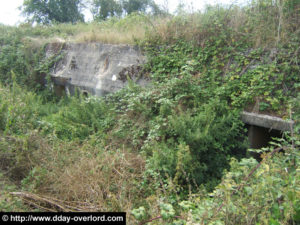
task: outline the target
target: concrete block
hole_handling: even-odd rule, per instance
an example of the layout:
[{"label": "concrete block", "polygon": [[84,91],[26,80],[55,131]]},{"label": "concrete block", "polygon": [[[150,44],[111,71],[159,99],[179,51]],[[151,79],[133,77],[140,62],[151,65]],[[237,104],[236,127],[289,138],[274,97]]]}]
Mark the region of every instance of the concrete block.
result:
[{"label": "concrete block", "polygon": [[294,124],[294,121],[290,120],[284,120],[278,117],[277,117],[266,115],[256,113],[246,112],[244,111],[241,116],[243,122],[250,125],[253,125],[266,128],[273,129],[281,131],[290,131],[292,128]]}]

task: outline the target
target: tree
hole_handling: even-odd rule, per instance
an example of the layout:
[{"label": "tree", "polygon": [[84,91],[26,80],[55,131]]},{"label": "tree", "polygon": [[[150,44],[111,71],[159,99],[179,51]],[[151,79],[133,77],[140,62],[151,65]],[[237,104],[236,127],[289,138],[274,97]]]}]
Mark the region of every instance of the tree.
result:
[{"label": "tree", "polygon": [[150,1],[149,6],[151,10],[154,15],[160,15],[158,14],[163,15],[164,13],[164,15],[168,14],[167,10],[162,9],[162,8],[153,1]]},{"label": "tree", "polygon": [[160,14],[165,13],[165,12],[161,10],[157,4],[152,0],[98,0],[93,0],[92,6],[93,4],[93,6],[91,11],[95,20],[104,20],[110,17],[117,16],[125,15],[126,14],[130,14],[134,12],[140,12],[144,13],[148,10],[152,12],[154,14]]},{"label": "tree", "polygon": [[93,0],[93,6],[91,11],[95,20],[104,20],[108,18],[108,17],[119,16],[122,14],[122,7],[120,3],[114,0]]},{"label": "tree", "polygon": [[24,0],[23,5],[21,8],[22,12],[27,18],[30,21],[45,24],[49,24],[54,22],[63,23],[69,23],[84,22],[84,17],[81,11],[83,5],[81,0]]},{"label": "tree", "polygon": [[125,13],[130,14],[134,12],[143,12],[143,13],[147,12],[147,10],[151,11],[154,14],[162,14],[167,13],[161,9],[154,1],[155,0],[122,0],[122,6]]},{"label": "tree", "polygon": [[124,11],[128,14],[131,14],[133,12],[146,12],[146,9],[151,5],[152,1],[153,0],[122,0],[122,3]]}]

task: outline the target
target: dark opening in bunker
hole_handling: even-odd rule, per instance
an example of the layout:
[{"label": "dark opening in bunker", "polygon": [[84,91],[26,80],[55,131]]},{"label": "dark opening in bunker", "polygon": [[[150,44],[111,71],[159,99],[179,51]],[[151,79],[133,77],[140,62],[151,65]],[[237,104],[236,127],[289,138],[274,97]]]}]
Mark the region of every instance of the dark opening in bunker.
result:
[{"label": "dark opening in bunker", "polygon": [[[248,133],[249,147],[252,149],[261,149],[261,148],[270,146],[270,141],[276,142],[277,141],[272,138],[282,138],[283,136],[283,132],[278,130],[267,128],[257,126],[253,125],[246,125],[247,129],[248,129]],[[256,159],[256,160],[260,161],[262,160],[261,155],[260,153],[251,152],[250,155]]]},{"label": "dark opening in bunker", "polygon": [[54,84],[54,92],[56,96],[61,97],[65,96],[66,94],[65,86],[64,85],[60,85]]},{"label": "dark opening in bunker", "polygon": [[272,138],[281,138],[283,135],[282,131],[277,130],[273,129],[266,128],[253,125],[246,125],[246,126],[248,130],[248,137],[250,145],[250,148],[256,149],[260,149],[260,148],[269,146],[269,142],[273,140]]},{"label": "dark opening in bunker", "polygon": [[285,120],[279,117],[262,114],[252,112],[248,112],[244,111],[241,115],[241,118],[245,125],[248,130],[248,137],[250,145],[250,148],[255,149],[259,149],[263,147],[268,147],[270,141],[273,141],[273,138],[280,138],[284,137],[284,131],[289,131],[293,128],[294,120]]},{"label": "dark opening in bunker", "polygon": [[88,96],[88,92],[87,91],[83,91],[82,93],[83,97],[87,98]]}]

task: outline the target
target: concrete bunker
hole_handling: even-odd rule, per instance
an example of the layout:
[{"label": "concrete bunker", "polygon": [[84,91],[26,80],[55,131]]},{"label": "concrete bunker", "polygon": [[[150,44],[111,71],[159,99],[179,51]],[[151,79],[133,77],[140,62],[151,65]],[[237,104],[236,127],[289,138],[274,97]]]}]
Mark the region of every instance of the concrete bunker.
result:
[{"label": "concrete bunker", "polygon": [[[51,78],[54,84],[54,91],[59,96],[66,94],[74,95],[77,89],[84,95],[88,95],[105,96],[106,94],[113,93],[127,86],[128,84],[127,77],[143,87],[149,83],[147,79],[141,76],[141,71],[142,67],[140,65],[145,63],[146,59],[140,50],[136,46],[122,45],[118,45],[95,43],[65,43],[61,49],[61,59],[57,62],[56,62],[51,71]],[[57,45],[59,44],[52,43],[47,46],[47,57],[49,58],[58,54]]]},{"label": "concrete bunker", "polygon": [[63,85],[58,85],[54,84],[53,87],[54,92],[56,96],[61,97],[65,96],[66,95],[65,86]]},{"label": "concrete bunker", "polygon": [[267,115],[257,114],[259,113],[242,112],[242,120],[246,125],[247,130],[248,128],[248,137],[250,145],[250,148],[257,149],[268,146],[273,137],[279,138],[283,136],[283,131],[290,131],[293,127],[294,122],[291,120],[284,120],[278,117],[271,116]]},{"label": "concrete bunker", "polygon": [[250,144],[250,148],[255,149],[259,149],[263,147],[266,147],[270,144],[268,143],[274,139],[272,138],[280,138],[283,136],[283,132],[279,130],[276,130],[262,127],[253,125],[250,125],[246,124],[246,127],[248,131],[248,139]]},{"label": "concrete bunker", "polygon": [[[53,84],[53,88],[57,96],[74,95],[77,88],[83,96],[93,95],[100,96],[105,96],[106,94],[113,93],[127,86],[128,84],[127,78],[142,86],[150,84],[147,78],[142,76],[142,64],[146,63],[146,58],[137,47],[126,45],[116,45],[96,43],[52,43],[47,46],[47,57],[51,57],[56,56],[59,52],[63,56],[53,67],[51,73],[51,77]],[[243,112],[241,116],[243,121],[248,129],[248,135],[251,148],[257,148],[266,147],[273,137],[282,137],[283,131],[290,131],[294,121],[287,121],[280,118],[267,115],[262,115],[257,113]]]},{"label": "concrete bunker", "polygon": [[82,95],[86,98],[87,98],[89,94],[88,93],[88,92],[84,90],[83,92],[82,90]]},{"label": "concrete bunker", "polygon": [[53,88],[55,95],[60,97],[71,94],[70,93],[70,84],[71,78],[59,77],[51,77],[52,83],[53,84]]}]

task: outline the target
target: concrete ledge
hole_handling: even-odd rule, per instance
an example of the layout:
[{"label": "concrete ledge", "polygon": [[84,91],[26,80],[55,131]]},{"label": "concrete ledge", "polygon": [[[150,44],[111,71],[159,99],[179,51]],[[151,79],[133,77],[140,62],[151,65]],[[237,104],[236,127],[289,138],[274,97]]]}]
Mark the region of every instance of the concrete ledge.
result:
[{"label": "concrete ledge", "polygon": [[291,129],[292,126],[293,128],[294,121],[290,120],[284,120],[278,117],[277,117],[255,113],[246,112],[244,111],[241,116],[242,117],[242,121],[247,124],[272,129],[283,131],[290,131]]}]

